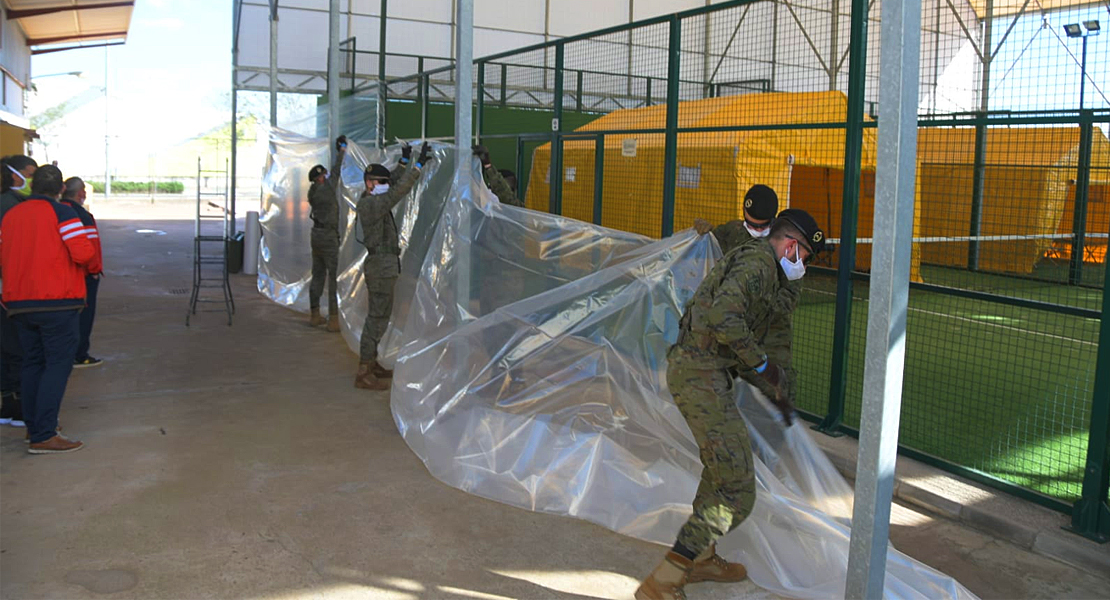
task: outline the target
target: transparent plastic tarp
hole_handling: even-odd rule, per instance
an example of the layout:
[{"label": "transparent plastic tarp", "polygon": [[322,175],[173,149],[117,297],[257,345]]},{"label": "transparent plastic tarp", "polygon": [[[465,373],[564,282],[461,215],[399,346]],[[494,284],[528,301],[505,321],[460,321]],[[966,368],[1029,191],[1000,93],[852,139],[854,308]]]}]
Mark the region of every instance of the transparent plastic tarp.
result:
[{"label": "transparent plastic tarp", "polygon": [[[712,237],[685,231],[660,241],[498,203],[484,186],[476,167],[454,182],[450,148],[438,147],[439,163],[398,211],[405,246],[391,329],[380,349],[395,367],[391,404],[399,432],[435,477],[464,491],[526,509],[581,518],[638,538],[669,545],[689,514],[701,467],[695,442],[666,388],[666,349],[675,341],[681,308],[721,253]],[[843,596],[853,492],[799,424],[784,429],[779,418],[748,385],[738,385],[737,403],[752,430],[759,494],[753,515],[719,544],[722,555],[745,563],[754,582],[770,591],[794,598],[833,598]],[[307,233],[295,249],[286,229],[271,227],[260,270],[260,290],[283,304],[298,306],[308,270],[294,268],[293,253],[308,255]],[[960,583],[890,548],[885,592],[887,598],[975,598]],[[349,343],[362,322],[360,256],[345,245],[340,301]],[[276,165],[311,156],[309,141],[274,145]],[[344,172],[344,197],[351,203],[362,185]],[[279,245],[288,254],[270,269]],[[351,155],[356,163],[369,157],[362,151]],[[280,179],[272,166],[267,181]],[[327,142],[315,141],[322,154]]]}]

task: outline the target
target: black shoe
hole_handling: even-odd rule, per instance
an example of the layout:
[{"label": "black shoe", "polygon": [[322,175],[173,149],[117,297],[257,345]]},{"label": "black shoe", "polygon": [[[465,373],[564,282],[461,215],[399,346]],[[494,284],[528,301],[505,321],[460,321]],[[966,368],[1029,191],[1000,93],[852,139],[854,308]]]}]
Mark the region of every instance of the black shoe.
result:
[{"label": "black shoe", "polygon": [[98,366],[103,362],[102,360],[91,356],[79,360],[75,360],[74,368],[82,368]]},{"label": "black shoe", "polygon": [[18,394],[10,393],[5,393],[2,397],[2,405],[0,405],[0,424],[11,424],[17,427],[22,425],[13,423],[23,423],[21,402]]}]

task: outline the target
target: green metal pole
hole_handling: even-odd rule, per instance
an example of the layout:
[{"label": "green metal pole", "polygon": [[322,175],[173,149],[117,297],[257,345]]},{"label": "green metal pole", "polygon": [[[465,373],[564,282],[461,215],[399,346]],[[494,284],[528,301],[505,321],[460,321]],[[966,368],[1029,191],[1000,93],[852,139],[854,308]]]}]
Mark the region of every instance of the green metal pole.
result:
[{"label": "green metal pole", "polygon": [[582,94],[583,96],[583,71],[579,70],[577,71],[576,92],[576,108],[577,112],[581,113],[583,109]]},{"label": "green metal pole", "polygon": [[424,73],[420,79],[419,84],[422,90],[421,95],[421,139],[427,139],[428,135],[429,107],[430,83],[430,75]]},{"label": "green metal pole", "polygon": [[563,177],[562,170],[563,157],[562,122],[564,82],[563,80],[565,44],[559,43],[555,47],[554,94],[554,109],[553,113],[551,143],[549,212],[553,214],[562,214],[561,202]]},{"label": "green metal pole", "polygon": [[837,289],[832,355],[833,359],[827,413],[824,419],[815,429],[834,436],[843,435],[839,429],[844,413],[850,340],[853,285],[851,275],[855,265],[860,191],[863,121],[865,100],[868,0],[852,0],[849,57],[848,98],[845,137],[844,172]]},{"label": "green metal pole", "polygon": [[1103,286],[1102,311],[1096,366],[1086,463],[1081,499],[1073,506],[1072,523],[1067,529],[1085,537],[1104,543],[1110,539],[1110,508],[1107,501],[1110,490],[1110,439],[1110,340],[1110,294],[1106,284],[1110,281],[1110,261],[1106,261],[1106,273]]},{"label": "green metal pole", "polygon": [[595,145],[594,197],[593,218],[593,223],[597,225],[602,225],[603,209],[603,187],[604,165],[604,134],[600,134],[596,136]]},{"label": "green metal pole", "polygon": [[1082,281],[1082,272],[1085,249],[1085,238],[1088,212],[1090,167],[1092,150],[1093,124],[1085,110],[1081,112],[1080,135],[1080,143],[1075,194],[1075,202],[1073,220],[1073,238],[1070,261],[1068,281],[1070,285],[1080,285]]},{"label": "green metal pole", "polygon": [[[988,131],[986,125],[981,123],[976,128],[969,235],[974,239],[969,240],[968,249],[968,270],[975,271],[979,270],[980,244],[975,238],[981,235],[982,210],[985,186],[985,177]],[[993,57],[992,27],[994,12],[994,0],[985,0],[985,17],[982,22],[983,26],[983,53],[981,61],[980,100],[980,117],[986,120],[989,110],[990,98],[989,94],[991,65]]]},{"label": "green metal pole", "polygon": [[387,63],[386,49],[388,0],[381,0],[380,11],[379,56],[378,76],[380,99],[380,108],[379,113],[381,121],[378,125],[379,135],[379,148],[385,148],[385,132],[388,116],[387,112],[388,96],[388,90],[386,80],[386,67]]},{"label": "green metal pole", "polygon": [[479,61],[477,67],[477,102],[476,115],[475,134],[480,145],[482,140],[483,126],[484,119],[483,118],[484,113],[485,67],[486,65],[484,61]]},{"label": "green metal pole", "polygon": [[500,66],[500,84],[501,88],[500,93],[500,107],[505,109],[507,101],[507,66],[503,62]]},{"label": "green metal pole", "polygon": [[679,111],[679,80],[681,64],[681,20],[676,16],[671,16],[669,24],[668,60],[666,104],[663,199],[661,237],[667,237],[673,234],[675,205],[677,160],[677,135]]},{"label": "green metal pole", "polygon": [[518,198],[526,198],[526,185],[520,185],[523,183],[527,183],[524,176],[524,141],[522,137],[517,137],[516,144],[516,171],[518,183]]}]

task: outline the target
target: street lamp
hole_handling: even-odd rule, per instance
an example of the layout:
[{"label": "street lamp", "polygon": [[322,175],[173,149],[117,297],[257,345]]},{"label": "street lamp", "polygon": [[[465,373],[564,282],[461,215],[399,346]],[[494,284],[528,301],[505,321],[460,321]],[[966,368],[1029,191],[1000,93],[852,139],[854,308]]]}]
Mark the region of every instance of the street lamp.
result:
[{"label": "street lamp", "polygon": [[1084,95],[1086,76],[1087,43],[1089,37],[1099,35],[1100,31],[1100,24],[1098,20],[1082,21],[1082,26],[1078,23],[1068,24],[1064,25],[1064,29],[1068,38],[1082,38],[1081,80],[1080,93],[1080,103],[1079,107],[1082,112],[1084,105]]}]

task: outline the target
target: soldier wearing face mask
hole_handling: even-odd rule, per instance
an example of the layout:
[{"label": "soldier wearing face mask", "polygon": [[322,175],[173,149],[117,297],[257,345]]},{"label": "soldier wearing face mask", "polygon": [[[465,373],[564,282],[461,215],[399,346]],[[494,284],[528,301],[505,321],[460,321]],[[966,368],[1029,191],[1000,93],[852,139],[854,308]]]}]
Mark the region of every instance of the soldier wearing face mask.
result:
[{"label": "soldier wearing face mask", "polygon": [[392,373],[377,362],[379,343],[387,328],[392,310],[394,286],[400,273],[400,251],[398,229],[391,210],[408,194],[420,177],[421,171],[431,158],[431,149],[425,141],[415,162],[410,161],[411,150],[407,145],[403,148],[400,166],[392,172],[381,164],[370,164],[364,172],[365,191],[357,202],[356,208],[361,241],[368,250],[363,269],[368,293],[368,312],[360,340],[360,361],[354,383],[356,389],[389,390]]},{"label": "soldier wearing face mask", "polygon": [[764,237],[768,235],[778,209],[778,197],[774,190],[766,185],[756,184],[751,187],[744,196],[743,210],[744,218],[731,221],[714,227],[705,219],[695,219],[694,228],[700,235],[712,231],[723,253],[727,254],[733,249],[752,238]]},{"label": "soldier wearing face mask", "polygon": [[714,266],[685,307],[676,344],[668,350],[667,385],[697,442],[704,467],[693,506],[693,514],[680,531],[671,551],[637,590],[635,597],[640,600],[682,598],[684,584],[703,581],[734,582],[746,578],[745,566],[727,562],[715,553],[715,541],[739,525],[750,513],[757,497],[751,446],[746,426],[735,404],[733,394],[736,377],[760,390],[780,411],[787,427],[792,424],[795,374],[792,367],[791,322],[794,305],[784,308],[779,301],[783,287],[803,277],[806,263],[826,246],[824,234],[810,215],[801,209],[787,209],[778,214],[766,237],[754,237],[736,247]]}]

